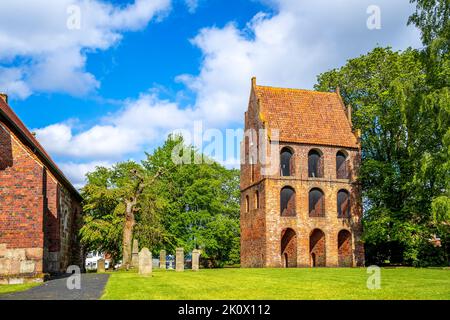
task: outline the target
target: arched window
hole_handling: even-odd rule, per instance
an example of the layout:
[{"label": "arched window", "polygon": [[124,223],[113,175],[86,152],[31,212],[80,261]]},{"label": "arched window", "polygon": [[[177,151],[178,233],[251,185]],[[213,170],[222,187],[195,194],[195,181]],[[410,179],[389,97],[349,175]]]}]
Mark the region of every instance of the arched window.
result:
[{"label": "arched window", "polygon": [[347,157],[342,151],[338,151],[336,155],[336,178],[339,179],[348,179],[349,177],[348,170]]},{"label": "arched window", "polygon": [[348,191],[346,190],[340,190],[337,195],[337,207],[338,217],[341,218],[346,218],[350,217],[350,196]]},{"label": "arched window", "polygon": [[246,195],[245,200],[245,204],[246,212],[249,212],[249,197],[250,196]]},{"label": "arched window", "polygon": [[312,267],[326,267],[326,250],[325,235],[323,231],[319,229],[314,229],[310,235],[310,262]]},{"label": "arched window", "polygon": [[311,177],[323,177],[323,158],[321,154],[318,150],[311,150],[308,155],[308,176]]},{"label": "arched window", "polygon": [[293,155],[290,149],[288,148],[283,148],[280,153],[280,172],[281,176],[289,176],[293,175],[294,169],[293,159]]},{"label": "arched window", "polygon": [[324,217],[325,215],[325,207],[324,194],[321,189],[316,188],[314,188],[310,190],[309,195],[309,216],[312,217]]},{"label": "arched window", "polygon": [[338,234],[338,265],[342,267],[352,267],[353,263],[352,248],[352,238],[351,233],[347,230],[341,230]]},{"label": "arched window", "polygon": [[295,206],[295,190],[290,187],[283,187],[280,193],[280,212],[281,216],[294,216],[296,215]]},{"label": "arched window", "polygon": [[259,193],[257,189],[255,192],[255,209],[259,209],[260,207]]},{"label": "arched window", "polygon": [[297,267],[297,237],[295,232],[292,228],[288,228],[283,230],[281,236],[281,252],[282,266],[287,268],[288,267]]}]

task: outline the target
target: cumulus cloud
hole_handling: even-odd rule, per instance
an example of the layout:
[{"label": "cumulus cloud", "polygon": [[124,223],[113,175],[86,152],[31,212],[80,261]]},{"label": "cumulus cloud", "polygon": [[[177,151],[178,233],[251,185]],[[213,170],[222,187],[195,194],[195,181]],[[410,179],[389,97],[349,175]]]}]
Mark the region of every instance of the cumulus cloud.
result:
[{"label": "cumulus cloud", "polygon": [[94,171],[96,167],[111,167],[112,163],[107,162],[103,161],[92,161],[94,162],[80,163],[68,162],[64,162],[59,165],[61,170],[65,173],[69,180],[71,181],[75,188],[79,189],[83,187],[86,182],[85,177],[86,173]]},{"label": "cumulus cloud", "polygon": [[[418,30],[406,26],[407,19],[414,9],[411,5],[402,1],[344,0],[331,1],[325,0],[265,0],[276,10],[275,14],[260,12],[243,28],[239,29],[233,22],[221,28],[215,27],[204,28],[190,42],[202,50],[203,58],[199,75],[180,75],[177,79],[197,94],[196,107],[207,121],[218,126],[231,123],[238,124],[242,122],[243,113],[247,105],[250,76],[256,75],[259,83],[270,85],[303,88],[312,88],[318,74],[343,64],[348,59],[370,51],[376,45],[391,46],[395,49],[403,49],[409,46],[420,46]],[[368,30],[366,22],[369,17],[366,9],[373,4],[380,6],[381,14],[381,30]]]},{"label": "cumulus cloud", "polygon": [[123,31],[134,31],[144,28],[151,19],[166,12],[170,7],[170,0],[138,0],[124,7],[117,6],[98,0],[15,0],[15,1],[0,1],[0,11],[2,15],[0,22],[0,82],[1,90],[19,98],[25,98],[36,91],[51,92],[62,92],[74,95],[83,95],[98,88],[100,84],[93,74],[86,71],[86,52],[107,49],[120,41]]},{"label": "cumulus cloud", "polygon": [[[191,41],[203,54],[198,74],[182,74],[175,79],[183,84],[196,95],[196,102],[190,107],[181,106],[175,102],[158,99],[157,95],[146,93],[134,100],[128,100],[121,111],[106,117],[97,125],[77,133],[71,124],[62,123],[35,130],[39,139],[49,151],[62,157],[75,157],[91,163],[95,161],[110,161],[125,158],[129,155],[160,143],[170,130],[192,128],[193,121],[202,120],[205,128],[212,127],[221,129],[241,126],[244,112],[247,107],[251,76],[257,76],[258,83],[269,85],[302,88],[312,88],[318,74],[341,65],[348,59],[370,51],[376,45],[391,46],[395,49],[420,46],[420,38],[416,29],[406,26],[406,21],[413,9],[407,2],[382,0],[335,0],[265,0],[275,11],[257,13],[242,29],[232,22],[220,27],[208,27],[201,30]],[[368,5],[378,5],[381,10],[381,30],[369,30],[366,25]],[[104,41],[106,46],[120,36],[113,31]],[[20,75],[12,72],[10,76],[20,89]],[[233,163],[234,159],[226,159],[225,163]]]},{"label": "cumulus cloud", "polygon": [[75,132],[76,127],[73,123],[59,123],[50,125],[46,127],[33,130],[39,140],[50,153],[62,157],[76,157],[77,159],[118,160],[127,154],[140,151],[144,148],[164,139],[167,133],[180,128],[188,128],[198,116],[190,109],[181,109],[175,103],[158,99],[155,94],[142,94],[138,99],[126,101],[124,108],[120,111],[103,118],[100,123],[82,132]]}]

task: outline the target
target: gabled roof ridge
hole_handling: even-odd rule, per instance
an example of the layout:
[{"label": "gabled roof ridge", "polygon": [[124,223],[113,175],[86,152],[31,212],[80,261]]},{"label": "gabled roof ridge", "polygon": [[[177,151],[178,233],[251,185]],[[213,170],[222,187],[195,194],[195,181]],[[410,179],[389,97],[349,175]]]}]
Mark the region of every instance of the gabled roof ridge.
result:
[{"label": "gabled roof ridge", "polygon": [[260,87],[261,88],[271,89],[275,90],[290,91],[302,92],[309,93],[320,94],[333,95],[337,95],[337,93],[335,92],[329,92],[312,90],[308,89],[294,88],[288,88],[271,86],[263,85],[256,85],[256,88]]}]

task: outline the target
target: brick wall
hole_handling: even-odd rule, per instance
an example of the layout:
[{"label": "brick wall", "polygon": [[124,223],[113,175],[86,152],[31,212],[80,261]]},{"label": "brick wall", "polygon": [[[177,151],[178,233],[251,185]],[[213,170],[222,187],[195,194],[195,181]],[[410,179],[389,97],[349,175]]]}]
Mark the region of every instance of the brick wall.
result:
[{"label": "brick wall", "polygon": [[25,273],[29,274],[42,272],[43,233],[42,229],[43,217],[43,196],[42,192],[43,174],[43,168],[28,153],[25,147],[9,132],[4,123],[0,122],[0,219],[0,274],[14,274]]},{"label": "brick wall", "polygon": [[[279,153],[284,147],[288,147],[293,153],[293,176],[286,177],[280,176],[280,170],[276,170],[275,174],[268,176],[261,176],[261,164],[257,163],[254,167],[253,180],[251,166],[248,162],[241,164],[241,267],[280,267],[285,266],[284,254],[281,250],[282,235],[289,228],[295,231],[295,244],[289,245],[288,250],[296,250],[296,255],[288,252],[288,256],[297,256],[296,266],[307,267],[312,265],[312,253],[316,254],[316,265],[335,266],[343,265],[360,266],[364,264],[364,248],[360,238],[362,231],[360,218],[362,211],[359,186],[356,181],[360,160],[359,150],[327,146],[322,146],[294,143],[280,143],[280,145],[272,145],[271,148],[276,148],[278,156],[273,159],[274,165],[279,169]],[[248,110],[245,115],[245,129],[257,129],[264,128],[265,124],[259,113],[258,102],[252,90]],[[295,216],[280,216],[280,191],[285,185],[295,189]],[[314,188],[319,188],[324,194],[325,215],[321,217],[309,217],[309,191]],[[323,178],[308,178],[308,152],[313,149],[317,149],[322,156]],[[337,203],[337,192],[342,189],[347,190],[350,194],[351,218],[338,218]],[[349,174],[349,179],[337,179],[336,170],[336,155],[339,150],[347,156]],[[341,230],[348,230],[351,236],[339,251],[338,247],[338,235]],[[312,252],[310,246],[311,241],[310,237],[315,229],[319,229],[324,236],[319,239]],[[259,191],[261,208],[257,209],[253,207],[255,190]],[[246,195],[250,201],[250,211],[246,212],[245,203]],[[243,144],[242,152],[247,153],[249,148]],[[271,150],[266,150],[269,155]]]},{"label": "brick wall", "polygon": [[74,234],[77,230],[77,219],[80,219],[81,211],[80,205],[77,200],[64,189],[58,181],[44,166],[40,159],[26,146],[19,139],[4,123],[0,121],[0,276],[25,275],[36,275],[42,272],[54,272],[63,271],[73,260],[80,261],[79,256],[80,250]]}]

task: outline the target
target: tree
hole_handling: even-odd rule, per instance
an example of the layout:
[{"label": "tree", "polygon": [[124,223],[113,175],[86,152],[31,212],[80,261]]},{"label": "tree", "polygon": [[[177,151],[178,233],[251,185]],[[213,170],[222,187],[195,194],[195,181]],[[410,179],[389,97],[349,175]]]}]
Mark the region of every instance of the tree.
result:
[{"label": "tree", "polygon": [[140,198],[147,183],[151,183],[157,176],[147,178],[142,166],[132,161],[115,164],[112,168],[97,167],[95,171],[87,174],[87,183],[82,190],[84,215],[84,222],[80,232],[82,242],[88,250],[101,250],[112,254],[115,259],[122,257],[124,266],[128,264],[131,258],[131,246],[135,221],[135,215],[140,207]]},{"label": "tree", "polygon": [[158,168],[165,168],[166,172],[152,187],[162,198],[158,210],[166,232],[163,242],[164,247],[173,252],[177,246],[184,247],[187,252],[195,248],[202,248],[202,258],[209,261],[209,265],[214,267],[221,266],[226,263],[239,263],[235,252],[239,252],[239,171],[227,169],[215,162],[209,163],[203,162],[199,164],[194,163],[194,158],[205,158],[191,146],[184,146],[184,150],[189,150],[191,162],[180,165],[174,165],[172,161],[172,153],[175,147],[184,144],[183,138],[178,136],[172,136],[160,147],[155,150],[153,154],[148,154],[146,159],[143,163],[144,168],[151,174]]},{"label": "tree", "polygon": [[195,157],[204,158],[191,146],[184,146],[183,137],[171,136],[140,164],[130,161],[116,164],[111,169],[100,167],[87,175],[89,181],[83,189],[85,218],[81,234],[83,243],[91,249],[111,252],[117,260],[121,256],[125,267],[131,259],[131,245],[133,237],[138,239],[141,245],[148,246],[156,254],[162,248],[173,252],[179,245],[189,252],[195,248],[203,249],[202,257],[213,267],[222,266],[226,263],[234,264],[239,262],[239,171],[229,170],[215,162],[209,163],[175,165],[172,160],[172,152],[176,146],[183,145],[185,149],[190,151],[192,161]]},{"label": "tree", "polygon": [[[424,254],[430,247],[429,238],[438,231],[433,226],[433,199],[448,196],[449,166],[448,132],[449,124],[449,111],[448,88],[438,88],[428,75],[429,71],[420,51],[408,49],[403,52],[394,52],[389,48],[376,48],[368,54],[348,61],[345,66],[319,75],[316,89],[323,91],[335,90],[339,86],[344,102],[352,105],[354,112],[352,120],[355,128],[362,129],[362,164],[359,178],[363,188],[364,214],[363,218],[366,249],[373,262],[388,261],[417,264],[425,264]],[[448,258],[448,253],[444,250],[439,250],[441,264]],[[449,234],[443,234],[446,243]],[[448,93],[443,95],[441,89]]]}]

